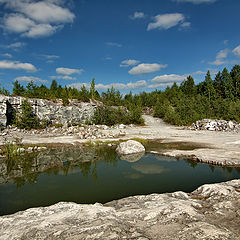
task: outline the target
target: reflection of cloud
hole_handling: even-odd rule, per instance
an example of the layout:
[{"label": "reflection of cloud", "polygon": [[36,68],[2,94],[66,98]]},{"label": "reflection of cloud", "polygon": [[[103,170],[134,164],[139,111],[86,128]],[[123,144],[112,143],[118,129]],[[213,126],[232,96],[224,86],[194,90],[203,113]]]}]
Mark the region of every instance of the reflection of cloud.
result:
[{"label": "reflection of cloud", "polygon": [[143,152],[142,153],[132,154],[126,155],[122,155],[121,154],[120,159],[123,160],[130,162],[135,162],[139,160],[143,157],[145,153]]},{"label": "reflection of cloud", "polygon": [[155,154],[154,157],[156,160],[168,162],[175,162],[178,160],[176,158],[164,156],[163,155]]},{"label": "reflection of cloud", "polygon": [[139,172],[143,174],[159,174],[169,171],[169,169],[163,167],[155,164],[138,163],[132,166],[132,168]]}]

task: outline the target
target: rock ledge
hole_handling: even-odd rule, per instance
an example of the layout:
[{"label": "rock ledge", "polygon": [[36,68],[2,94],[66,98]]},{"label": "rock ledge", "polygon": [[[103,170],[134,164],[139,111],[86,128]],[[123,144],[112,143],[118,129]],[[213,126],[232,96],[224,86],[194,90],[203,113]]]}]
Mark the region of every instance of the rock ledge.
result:
[{"label": "rock ledge", "polygon": [[224,240],[227,239],[235,240],[239,239],[240,233],[240,180],[233,180],[225,183],[213,184],[206,184],[189,194],[179,191],[179,192],[163,194],[153,194],[145,196],[138,196],[130,197],[110,202],[104,205],[100,204],[88,205],[61,202],[48,207],[34,208],[11,215],[0,217],[0,240],[33,239],[66,239],[70,240],[77,239],[151,239],[218,239]]}]

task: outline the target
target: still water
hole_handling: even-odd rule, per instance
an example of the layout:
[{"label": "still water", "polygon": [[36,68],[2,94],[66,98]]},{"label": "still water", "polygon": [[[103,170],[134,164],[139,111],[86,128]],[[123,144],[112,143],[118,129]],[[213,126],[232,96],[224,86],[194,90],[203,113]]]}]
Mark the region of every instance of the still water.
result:
[{"label": "still water", "polygon": [[47,206],[62,201],[81,203],[93,203],[97,202],[104,203],[112,200],[134,195],[171,192],[180,190],[190,192],[199,186],[206,183],[213,183],[235,179],[240,177],[240,169],[234,168],[225,168],[203,164],[198,164],[190,160],[178,159],[150,153],[130,159],[120,159],[116,154],[114,148],[106,147],[90,147],[86,148],[78,147],[69,147],[50,149],[43,152],[25,156],[11,161],[0,160],[0,215],[9,214],[32,207]]}]

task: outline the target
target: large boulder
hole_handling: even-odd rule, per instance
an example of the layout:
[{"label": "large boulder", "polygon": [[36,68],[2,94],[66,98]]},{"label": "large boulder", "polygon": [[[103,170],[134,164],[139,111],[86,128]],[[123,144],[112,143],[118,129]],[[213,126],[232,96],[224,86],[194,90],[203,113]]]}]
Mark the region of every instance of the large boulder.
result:
[{"label": "large boulder", "polygon": [[140,153],[145,152],[145,148],[140,142],[133,140],[128,140],[128,141],[120,143],[116,150],[116,152],[120,155],[124,155]]}]

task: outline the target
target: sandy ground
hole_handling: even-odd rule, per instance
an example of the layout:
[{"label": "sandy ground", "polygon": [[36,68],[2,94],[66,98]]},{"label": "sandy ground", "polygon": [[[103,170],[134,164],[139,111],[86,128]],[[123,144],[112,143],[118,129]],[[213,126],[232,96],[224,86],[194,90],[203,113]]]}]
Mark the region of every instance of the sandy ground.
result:
[{"label": "sandy ground", "polygon": [[[187,142],[196,144],[200,144],[204,147],[193,150],[167,150],[160,154],[179,157],[190,157],[198,161],[213,164],[229,166],[236,166],[240,167],[240,132],[223,132],[201,131],[194,131],[179,127],[172,126],[165,123],[160,119],[145,115],[144,116],[146,126],[129,127],[128,125],[125,129],[121,130],[125,135],[120,138],[110,139],[98,139],[95,141],[106,141],[123,140],[135,138],[150,139],[161,139],[163,143],[180,142]],[[23,136],[23,144],[41,144],[39,143],[48,144],[56,143],[67,144],[82,143],[90,140],[83,140],[75,136],[68,136],[48,137],[36,135]],[[108,130],[103,130],[103,132],[119,133],[119,129],[110,129]]]}]

